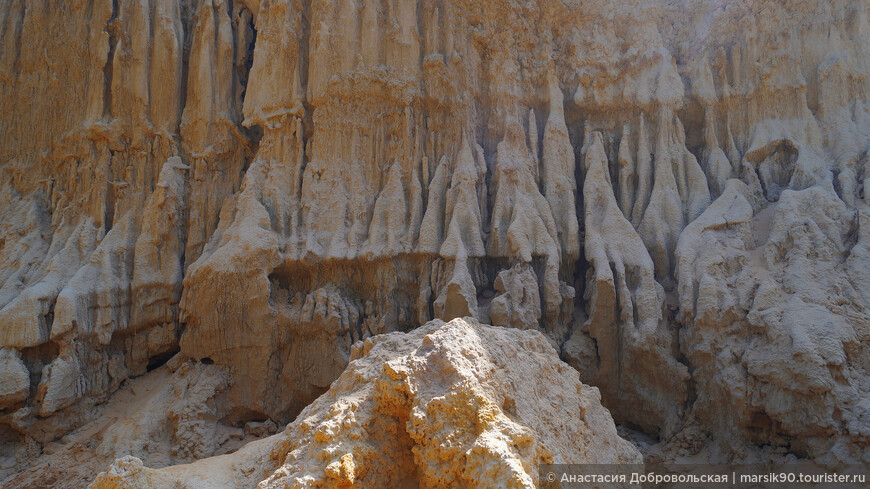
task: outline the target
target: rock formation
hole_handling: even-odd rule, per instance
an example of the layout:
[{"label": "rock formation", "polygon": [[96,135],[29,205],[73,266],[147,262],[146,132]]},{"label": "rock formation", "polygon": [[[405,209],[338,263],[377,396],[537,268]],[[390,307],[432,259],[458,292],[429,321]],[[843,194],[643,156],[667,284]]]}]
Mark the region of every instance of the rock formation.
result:
[{"label": "rock formation", "polygon": [[[504,327],[539,330],[588,384],[596,385],[618,424],[651,435],[666,458],[700,455],[715,462],[807,458],[830,464],[870,461],[870,282],[867,184],[870,180],[870,8],[864,1],[804,1],[492,0],[376,0],[7,0],[0,3],[0,478],[16,476],[72,431],[91,422],[120,389],[175,356],[224,375],[209,423],[238,429],[250,422],[290,423],[342,374],[357,343],[380,334],[412,330],[436,318],[472,317]],[[212,446],[188,451],[194,459],[216,452]]]},{"label": "rock formation", "polygon": [[407,334],[397,332],[373,337],[355,345],[347,370],[335,381],[329,391],[305,409],[281,434],[251,444],[232,454],[159,470],[147,468],[135,457],[120,458],[90,486],[94,489],[117,488],[153,489],[186,486],[205,488],[246,487],[276,488],[295,487],[500,487],[536,488],[539,464],[561,463],[642,463],[640,453],[627,441],[618,436],[609,413],[601,406],[598,389],[581,384],[578,373],[559,359],[556,352],[540,332],[488,326],[458,318],[446,324],[438,319]]}]

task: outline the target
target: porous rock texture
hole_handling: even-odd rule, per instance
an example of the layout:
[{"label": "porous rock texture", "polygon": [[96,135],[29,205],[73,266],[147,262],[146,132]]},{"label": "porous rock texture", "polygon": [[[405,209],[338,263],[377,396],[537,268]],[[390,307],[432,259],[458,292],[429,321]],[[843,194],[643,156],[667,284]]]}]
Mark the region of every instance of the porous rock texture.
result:
[{"label": "porous rock texture", "polygon": [[158,470],[146,468],[137,457],[119,459],[91,485],[91,489],[150,489],[180,487],[211,488],[243,487],[276,488],[403,487],[536,488],[539,464],[580,463],[642,464],[642,456],[632,444],[618,436],[609,412],[600,405],[599,389],[581,384],[578,372],[560,360],[550,343],[540,332],[485,326],[470,318],[445,323],[437,319],[407,334],[399,332],[376,336],[354,345],[348,369],[281,434],[253,443],[232,454]]},{"label": "porous rock texture", "polygon": [[412,330],[435,318],[473,317],[505,327],[540,330],[601,397],[617,422],[654,440],[643,449],[667,459],[698,455],[714,462],[807,458],[827,464],[870,463],[870,195],[870,4],[846,0],[626,0],[365,0],[3,0],[0,7],[0,472],[13,476],[70,431],[87,424],[118,389],[177,354],[225,377],[215,409],[216,430],[250,422],[289,423],[342,373],[355,342],[383,333]]}]

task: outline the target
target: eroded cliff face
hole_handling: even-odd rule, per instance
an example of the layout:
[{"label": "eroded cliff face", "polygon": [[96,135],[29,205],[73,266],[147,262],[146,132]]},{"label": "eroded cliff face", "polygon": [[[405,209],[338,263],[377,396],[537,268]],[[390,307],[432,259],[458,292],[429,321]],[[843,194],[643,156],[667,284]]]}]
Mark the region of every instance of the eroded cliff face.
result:
[{"label": "eroded cliff face", "polygon": [[596,1],[117,0],[7,1],[0,3],[0,172],[0,431],[7,460],[25,460],[89,418],[122,383],[179,354],[226,371],[217,418],[229,426],[252,420],[290,421],[340,376],[355,342],[382,333],[411,330],[434,318],[472,316],[500,326],[541,330],[586,382],[597,386],[616,421],[658,438],[671,457],[707,451],[713,461],[797,456],[837,462],[870,461],[870,228],[865,181],[870,178],[870,8],[865,2],[683,1],[673,3]]}]

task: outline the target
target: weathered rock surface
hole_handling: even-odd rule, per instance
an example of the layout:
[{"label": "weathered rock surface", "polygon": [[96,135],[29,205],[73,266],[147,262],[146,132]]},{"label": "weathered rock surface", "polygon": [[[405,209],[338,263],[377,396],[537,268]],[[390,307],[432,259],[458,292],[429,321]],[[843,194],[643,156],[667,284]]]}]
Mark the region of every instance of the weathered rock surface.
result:
[{"label": "weathered rock surface", "polygon": [[[82,488],[91,483],[95,477],[116,459],[133,456],[152,467],[161,467],[192,462],[199,459],[232,451],[255,439],[257,435],[219,422],[226,417],[228,376],[227,368],[184,361],[178,355],[169,364],[136,379],[127,382],[114,394],[109,402],[95,408],[94,419],[57,440],[41,447],[42,456],[4,480],[4,487],[15,488],[49,487],[56,488]],[[27,451],[39,453],[40,447],[34,443],[19,448]],[[29,455],[11,452],[20,457]]]},{"label": "weathered rock surface", "polygon": [[545,337],[538,332],[481,325],[473,320],[456,319],[446,324],[438,319],[409,333],[389,333],[356,344],[347,370],[334,382],[329,391],[308,406],[283,433],[245,447],[233,454],[160,470],[146,468],[138,458],[129,457],[118,460],[90,486],[95,489],[114,488],[156,489],[183,486],[204,488],[256,487],[265,488],[330,487],[437,487],[536,488],[540,463],[642,463],[641,454],[627,441],[618,436],[610,414],[601,406],[598,389],[581,384],[578,372],[561,361]]},{"label": "weathered rock surface", "polygon": [[652,435],[667,458],[700,454],[715,462],[796,457],[870,464],[870,244],[867,184],[870,180],[870,5],[855,1],[557,0],[432,1],[282,0],[7,0],[0,3],[0,462],[0,475],[21,473],[44,449],[93,419],[123,383],[158,367],[175,354],[226,373],[213,422],[241,429],[248,422],[290,422],[343,372],[355,342],[383,333],[412,330],[435,318],[474,317],[500,326],[541,331],[588,384],[597,385],[616,421]]}]

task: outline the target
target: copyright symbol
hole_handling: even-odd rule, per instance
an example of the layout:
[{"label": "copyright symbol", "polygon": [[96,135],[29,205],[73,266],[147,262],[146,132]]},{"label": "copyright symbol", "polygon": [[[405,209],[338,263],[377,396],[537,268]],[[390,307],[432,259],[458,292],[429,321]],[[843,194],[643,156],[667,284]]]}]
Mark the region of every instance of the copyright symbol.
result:
[{"label": "copyright symbol", "polygon": [[552,482],[556,480],[556,474],[552,472],[549,472],[547,475],[547,480],[550,482]]}]

